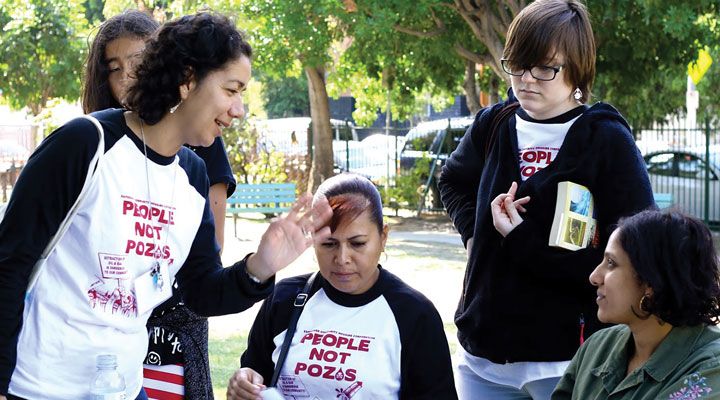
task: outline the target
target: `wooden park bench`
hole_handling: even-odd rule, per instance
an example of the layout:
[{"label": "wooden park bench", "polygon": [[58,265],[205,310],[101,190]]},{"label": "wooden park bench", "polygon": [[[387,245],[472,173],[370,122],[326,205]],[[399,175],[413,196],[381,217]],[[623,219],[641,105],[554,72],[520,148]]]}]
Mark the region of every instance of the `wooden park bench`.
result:
[{"label": "wooden park bench", "polygon": [[266,183],[262,184],[238,184],[235,191],[227,200],[227,212],[233,216],[235,238],[237,235],[237,219],[239,214],[244,213],[261,213],[267,215],[279,214],[290,210],[291,205],[295,202],[296,196],[296,185],[293,183]]}]

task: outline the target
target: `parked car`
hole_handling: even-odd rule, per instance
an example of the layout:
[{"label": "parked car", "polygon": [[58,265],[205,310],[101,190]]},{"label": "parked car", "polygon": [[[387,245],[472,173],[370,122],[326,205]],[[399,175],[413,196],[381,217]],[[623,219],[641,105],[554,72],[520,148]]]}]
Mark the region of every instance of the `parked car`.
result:
[{"label": "parked car", "polygon": [[[259,136],[258,141],[264,145],[268,150],[280,151],[288,155],[303,155],[308,153],[308,135],[311,128],[311,117],[292,117],[290,118],[282,118],[262,120],[257,122],[257,127]],[[333,130],[333,137],[336,139],[350,138],[352,140],[357,140],[357,135],[354,125],[345,121],[335,119],[331,119],[330,123]]]},{"label": "parked car", "polygon": [[708,220],[714,224],[720,224],[720,145],[712,145],[710,151],[709,163],[706,158],[704,148],[674,149],[664,150],[647,153],[644,158],[654,193],[671,193],[674,206],[702,220],[705,216],[706,178],[706,168],[708,177],[707,190],[709,200],[708,205]]},{"label": "parked car", "polygon": [[411,129],[405,137],[404,145],[400,155],[400,169],[407,171],[414,167],[417,161],[427,156],[436,164],[433,173],[434,178],[431,182],[427,197],[424,202],[431,208],[440,210],[443,206],[440,199],[437,181],[447,158],[457,147],[460,140],[474,120],[474,117],[459,117],[455,118],[445,119],[424,122]]},{"label": "parked car", "polygon": [[361,141],[351,140],[333,140],[334,162],[338,171],[350,171],[365,176],[377,184],[383,184],[385,180],[394,178],[396,173],[395,163],[403,147],[403,137],[389,136],[382,134],[372,134]]}]

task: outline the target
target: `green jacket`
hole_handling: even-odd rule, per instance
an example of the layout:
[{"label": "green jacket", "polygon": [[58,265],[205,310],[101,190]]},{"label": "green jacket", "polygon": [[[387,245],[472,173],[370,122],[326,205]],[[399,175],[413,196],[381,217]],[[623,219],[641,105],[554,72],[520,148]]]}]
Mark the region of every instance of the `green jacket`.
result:
[{"label": "green jacket", "polygon": [[588,400],[649,399],[720,399],[720,329],[714,326],[674,327],[645,364],[626,377],[628,358],[628,348],[633,345],[631,332],[626,325],[618,325],[597,332],[591,336],[577,352],[552,395],[552,400],[571,399]]}]

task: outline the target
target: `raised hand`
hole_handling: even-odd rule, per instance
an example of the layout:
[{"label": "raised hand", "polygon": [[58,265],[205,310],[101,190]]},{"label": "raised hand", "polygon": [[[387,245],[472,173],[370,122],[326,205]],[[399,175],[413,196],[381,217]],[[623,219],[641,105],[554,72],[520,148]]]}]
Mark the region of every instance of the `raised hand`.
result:
[{"label": "raised hand", "polygon": [[515,194],[517,190],[517,183],[513,182],[508,192],[498,195],[491,203],[491,212],[493,219],[493,225],[500,234],[505,237],[517,226],[524,220],[518,213],[527,211],[523,206],[530,201],[530,197],[528,196],[515,200]]},{"label": "raised hand", "polygon": [[299,198],[292,207],[289,213],[274,219],[262,237],[256,253],[247,260],[247,270],[262,281],[267,280],[278,271],[287,266],[300,256],[306,249],[312,245],[314,240],[321,241],[325,240],[330,234],[329,222],[332,215],[332,210],[324,196],[312,206],[312,196],[306,194]]}]

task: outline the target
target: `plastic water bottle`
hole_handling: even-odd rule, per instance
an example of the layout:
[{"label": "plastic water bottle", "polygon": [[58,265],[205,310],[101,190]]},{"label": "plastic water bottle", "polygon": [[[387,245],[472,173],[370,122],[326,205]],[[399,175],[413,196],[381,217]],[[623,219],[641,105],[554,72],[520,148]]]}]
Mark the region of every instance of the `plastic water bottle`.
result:
[{"label": "plastic water bottle", "polygon": [[91,382],[90,387],[91,399],[96,400],[122,400],[126,399],[125,392],[125,382],[123,376],[118,373],[117,368],[117,359],[116,355],[111,355],[106,354],[102,355],[98,355],[96,359],[97,370]]}]

